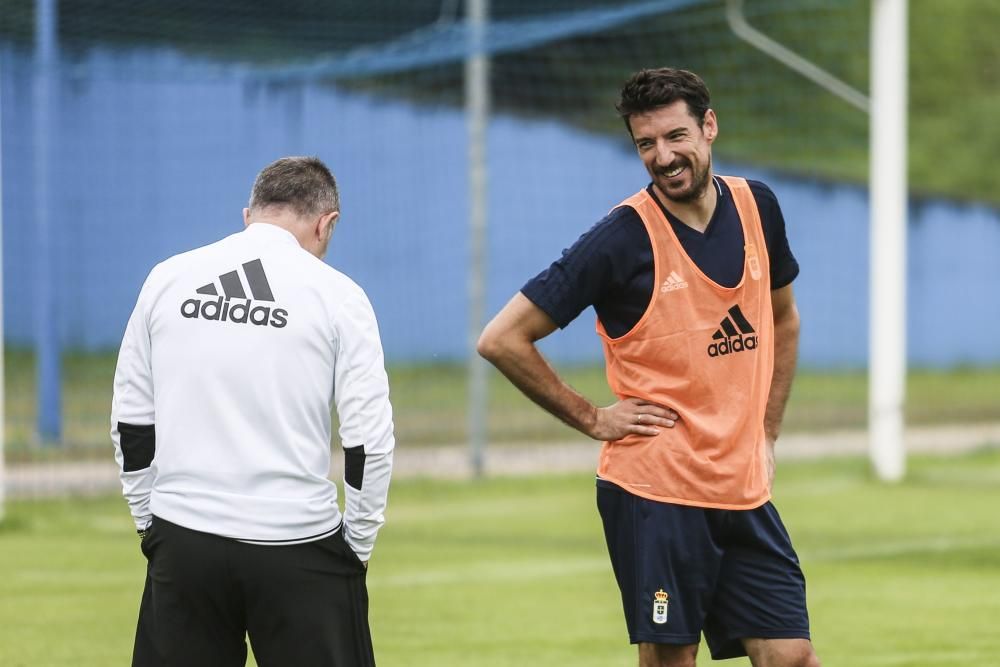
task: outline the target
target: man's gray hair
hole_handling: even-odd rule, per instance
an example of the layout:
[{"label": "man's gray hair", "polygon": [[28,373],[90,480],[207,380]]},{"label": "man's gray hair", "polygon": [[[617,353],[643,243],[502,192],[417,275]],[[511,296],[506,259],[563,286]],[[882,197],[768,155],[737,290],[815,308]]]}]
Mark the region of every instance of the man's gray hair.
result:
[{"label": "man's gray hair", "polygon": [[340,210],[338,189],[334,176],[322,161],[315,157],[292,156],[279,159],[269,165],[259,173],[253,185],[248,206],[251,210],[258,210],[271,206],[288,206],[300,217],[313,217]]}]

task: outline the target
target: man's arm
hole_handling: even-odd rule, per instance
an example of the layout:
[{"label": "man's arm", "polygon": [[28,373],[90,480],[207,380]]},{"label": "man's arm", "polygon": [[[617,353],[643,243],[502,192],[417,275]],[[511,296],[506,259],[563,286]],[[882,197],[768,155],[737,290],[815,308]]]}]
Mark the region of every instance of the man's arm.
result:
[{"label": "man's arm", "polygon": [[774,327],[774,368],[770,390],[764,418],[764,428],[768,448],[769,480],[773,481],[774,468],[773,453],[774,444],[779,436],[786,404],[789,396],[796,368],[800,321],[791,284],[771,292]]},{"label": "man's arm", "polygon": [[111,437],[115,447],[115,458],[119,466],[123,495],[127,501],[137,529],[141,531],[147,528],[151,522],[150,497],[154,476],[150,467],[155,454],[155,422],[151,360],[151,346],[143,306],[143,297],[141,293],[139,300],[128,322],[119,354],[114,379],[111,415]]},{"label": "man's arm", "polygon": [[340,423],[339,433],[344,451],[345,540],[364,563],[369,560],[379,529],[383,525],[395,444],[388,382],[376,319],[370,303],[359,288],[359,294],[340,307],[338,329],[339,336],[335,373],[334,396]]},{"label": "man's arm", "polygon": [[630,434],[656,435],[659,431],[658,427],[672,427],[678,416],[673,411],[635,398],[627,398],[605,408],[599,408],[566,384],[539,352],[534,343],[555,331],[556,326],[550,317],[522,294],[518,293],[485,328],[478,342],[477,351],[495,366],[530,399],[559,419],[588,436],[598,440],[618,440]]}]

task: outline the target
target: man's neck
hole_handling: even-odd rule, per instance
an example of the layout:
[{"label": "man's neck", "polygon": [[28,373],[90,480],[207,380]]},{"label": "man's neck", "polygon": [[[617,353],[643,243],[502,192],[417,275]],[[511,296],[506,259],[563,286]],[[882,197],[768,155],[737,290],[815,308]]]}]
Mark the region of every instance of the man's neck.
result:
[{"label": "man's neck", "polygon": [[654,183],[653,190],[662,206],[685,225],[699,232],[705,232],[714,213],[718,200],[718,196],[714,176],[711,176],[704,191],[699,197],[688,201],[678,202],[667,197]]},{"label": "man's neck", "polygon": [[256,211],[245,221],[247,225],[256,224],[262,224],[271,225],[285,230],[292,234],[304,249],[309,249],[308,242],[309,240],[308,231],[301,223],[299,219],[293,212],[285,210],[276,210],[270,209],[260,212]]}]

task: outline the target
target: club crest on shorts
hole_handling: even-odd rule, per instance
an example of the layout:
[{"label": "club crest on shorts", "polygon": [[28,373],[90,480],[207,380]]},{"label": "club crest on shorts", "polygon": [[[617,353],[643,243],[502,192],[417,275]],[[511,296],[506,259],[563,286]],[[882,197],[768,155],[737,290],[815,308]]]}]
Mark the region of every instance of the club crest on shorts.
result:
[{"label": "club crest on shorts", "polygon": [[669,596],[662,588],[654,594],[652,619],[654,624],[663,624],[667,623],[668,617],[668,612]]}]

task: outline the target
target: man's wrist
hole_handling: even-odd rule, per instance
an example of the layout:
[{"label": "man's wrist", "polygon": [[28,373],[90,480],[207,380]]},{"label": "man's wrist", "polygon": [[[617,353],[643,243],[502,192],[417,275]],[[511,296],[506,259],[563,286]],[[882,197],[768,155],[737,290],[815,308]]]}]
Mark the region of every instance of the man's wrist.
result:
[{"label": "man's wrist", "polygon": [[595,438],[596,429],[600,416],[600,409],[598,406],[591,404],[586,414],[586,421],[583,425],[582,432],[589,437]]}]

